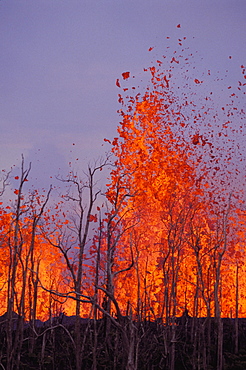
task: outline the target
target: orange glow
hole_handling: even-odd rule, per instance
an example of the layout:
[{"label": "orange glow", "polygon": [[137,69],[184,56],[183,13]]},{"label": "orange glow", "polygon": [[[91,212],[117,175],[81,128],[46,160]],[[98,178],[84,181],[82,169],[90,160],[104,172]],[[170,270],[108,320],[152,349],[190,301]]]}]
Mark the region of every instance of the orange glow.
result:
[{"label": "orange glow", "polygon": [[[183,120],[182,109],[175,111],[175,101],[166,84],[166,75],[151,67],[153,91],[148,90],[142,98],[127,97],[127,101],[120,97],[127,112],[121,111],[122,121],[118,128],[119,140],[113,140],[113,152],[116,157],[116,169],[112,171],[112,181],[108,190],[108,198],[113,204],[120,193],[124,200],[119,215],[127,230],[120,239],[118,256],[115,260],[115,270],[125,269],[129,261],[131,252],[134,256],[134,267],[119,276],[116,281],[116,294],[123,310],[130,304],[136,316],[167,319],[174,315],[181,315],[186,307],[193,316],[219,315],[226,317],[235,317],[236,309],[236,266],[239,265],[239,317],[246,316],[246,299],[243,294],[245,287],[245,225],[242,212],[236,208],[237,200],[230,197],[228,192],[217,186],[218,195],[224,191],[224,196],[218,201],[210,180],[206,176],[206,162],[201,161],[201,149],[197,150],[197,145],[201,142],[205,158],[212,145],[203,135],[196,131],[187,137],[183,129],[186,125]],[[196,84],[203,82],[195,79]],[[218,165],[214,171],[220,171]]]},{"label": "orange glow", "polygon": [[[71,315],[76,314],[76,301],[70,298],[66,300],[66,293],[75,298],[76,273],[81,268],[80,283],[78,293],[83,295],[79,314],[85,318],[92,314],[93,309],[98,308],[97,317],[101,317],[104,309],[113,315],[117,315],[117,303],[123,314],[131,313],[136,319],[160,319],[168,322],[172,317],[181,315],[187,308],[191,316],[237,317],[246,317],[246,295],[245,214],[240,194],[230,188],[231,162],[231,148],[226,152],[223,161],[219,157],[224,148],[214,143],[212,137],[225,138],[230,137],[230,121],[222,122],[220,132],[202,132],[198,129],[201,124],[210,129],[211,123],[204,119],[210,110],[202,107],[202,113],[194,111],[195,105],[186,98],[183,104],[171,93],[172,76],[171,71],[161,72],[153,65],[149,70],[151,78],[151,87],[141,96],[118,96],[124,110],[120,111],[122,120],[118,128],[118,137],[111,140],[103,139],[111,145],[115,161],[107,189],[107,211],[92,202],[90,212],[83,218],[85,211],[82,206],[74,211],[76,215],[82,215],[80,224],[75,219],[69,220],[63,211],[59,214],[60,204],[42,214],[42,222],[36,223],[42,202],[37,191],[28,206],[22,203],[19,216],[8,206],[0,208],[0,315],[7,311],[11,277],[14,281],[14,309],[17,313],[24,296],[24,315],[26,319],[37,318],[44,320],[61,312]],[[83,245],[82,234],[78,234],[86,223],[91,234]],[[202,87],[206,82],[192,79],[192,84]],[[18,200],[22,196],[21,188],[13,190]],[[123,83],[130,78],[130,72],[123,72]],[[186,109],[190,110],[189,123],[185,116]],[[174,57],[169,63],[179,64]],[[116,85],[121,88],[120,80],[116,79]],[[105,308],[109,300],[114,303]],[[65,239],[63,250],[60,244]],[[74,203],[76,197],[69,197]],[[82,188],[89,188],[87,183]]]}]

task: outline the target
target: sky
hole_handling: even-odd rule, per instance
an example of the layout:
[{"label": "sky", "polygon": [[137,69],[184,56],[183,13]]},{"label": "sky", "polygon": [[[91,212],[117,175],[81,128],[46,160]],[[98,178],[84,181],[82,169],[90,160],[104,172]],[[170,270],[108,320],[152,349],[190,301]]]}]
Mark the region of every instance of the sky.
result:
[{"label": "sky", "polygon": [[[8,169],[13,165],[19,167],[22,153],[27,163],[32,162],[32,176],[40,187],[47,186],[51,183],[50,176],[67,172],[70,161],[82,167],[101,156],[109,149],[103,138],[113,139],[117,134],[117,126],[120,122],[118,96],[119,90],[115,83],[116,79],[121,77],[122,72],[130,71],[141,79],[143,68],[149,66],[154,59],[164,54],[167,46],[177,44],[178,37],[187,37],[186,42],[190,49],[198,52],[201,67],[215,71],[229,69],[229,82],[237,81],[240,76],[240,65],[246,62],[246,0],[208,0],[204,1],[174,0],[65,0],[1,0],[0,5],[0,129],[0,169]],[[147,50],[154,46],[153,53]]]}]

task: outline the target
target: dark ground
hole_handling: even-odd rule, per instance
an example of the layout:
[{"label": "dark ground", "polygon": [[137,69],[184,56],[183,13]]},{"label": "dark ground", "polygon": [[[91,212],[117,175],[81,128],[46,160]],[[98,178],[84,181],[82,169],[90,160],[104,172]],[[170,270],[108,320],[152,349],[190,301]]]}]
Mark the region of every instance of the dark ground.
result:
[{"label": "dark ground", "polygon": [[[152,322],[148,321],[134,322],[125,317],[120,320],[120,328],[115,326],[110,319],[93,320],[85,319],[80,319],[80,346],[82,358],[82,370],[93,369],[93,353],[95,368],[99,370],[104,369],[114,369],[118,370],[126,368],[127,349],[123,338],[125,333],[129,343],[134,349],[135,359],[137,353],[137,370],[170,369],[171,353],[175,353],[175,370],[182,370],[201,369],[205,370],[216,369],[218,322],[212,318],[192,318],[185,315],[180,318],[176,318],[173,324],[165,325],[160,322]],[[75,358],[74,334],[75,330],[75,316],[70,317],[62,315],[57,318],[43,322],[36,320],[34,326],[30,323],[24,323],[23,342],[19,352],[20,356],[20,364],[19,369],[38,369],[57,370],[76,369]],[[236,346],[236,319],[222,319],[223,327],[223,370],[246,370],[246,319],[238,319],[238,352]],[[6,314],[0,317],[0,367],[6,370],[7,366],[7,318]],[[14,314],[12,329],[14,343],[16,330],[18,330],[18,315]]]}]

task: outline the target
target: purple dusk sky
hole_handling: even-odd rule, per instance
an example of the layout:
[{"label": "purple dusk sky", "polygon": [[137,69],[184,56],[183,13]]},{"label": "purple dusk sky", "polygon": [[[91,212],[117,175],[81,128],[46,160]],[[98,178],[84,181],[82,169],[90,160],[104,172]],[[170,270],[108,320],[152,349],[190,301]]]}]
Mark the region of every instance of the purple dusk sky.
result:
[{"label": "purple dusk sky", "polygon": [[[168,45],[167,35],[171,37],[171,43],[176,42],[179,37],[187,37],[187,45],[203,57],[203,68],[217,71],[229,69],[229,80],[236,83],[240,77],[240,65],[246,63],[246,0],[240,0],[198,0],[194,1],[184,0],[77,0],[1,0],[0,5],[0,126],[1,130],[0,143],[0,169],[8,169],[13,165],[19,166],[22,152],[27,162],[32,161],[33,167],[33,176],[39,178],[39,184],[43,186],[50,183],[50,176],[62,171],[66,173],[69,161],[74,161],[77,157],[82,165],[102,155],[109,147],[102,141],[105,137],[111,139],[115,136],[119,118],[117,113],[119,89],[115,86],[115,80],[120,77],[122,72],[129,71],[136,75],[141,75],[144,67],[148,67],[152,61],[163,55]],[[154,46],[154,54],[148,51],[150,46]],[[177,24],[181,24],[181,28],[176,28]]]}]

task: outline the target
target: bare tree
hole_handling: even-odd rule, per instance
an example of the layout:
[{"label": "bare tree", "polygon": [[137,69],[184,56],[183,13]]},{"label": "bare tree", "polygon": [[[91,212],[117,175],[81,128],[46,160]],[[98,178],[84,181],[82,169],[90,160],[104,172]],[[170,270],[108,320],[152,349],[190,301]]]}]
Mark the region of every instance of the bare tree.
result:
[{"label": "bare tree", "polygon": [[[90,239],[90,226],[93,221],[97,222],[97,219],[95,207],[99,196],[101,194],[101,190],[97,188],[96,176],[98,172],[107,165],[107,159],[99,164],[95,164],[94,167],[89,166],[84,180],[80,180],[77,174],[71,171],[67,179],[59,178],[59,180],[68,185],[68,190],[62,198],[67,202],[68,208],[70,207],[70,221],[67,226],[67,231],[61,230],[60,229],[58,239],[55,243],[50,238],[49,241],[52,245],[57,247],[60,251],[65,260],[67,271],[69,272],[72,282],[76,305],[75,312],[76,316],[75,335],[75,344],[76,368],[81,370],[82,356],[81,336],[80,325],[81,295],[84,289],[82,282],[83,276],[85,274],[84,267],[84,262],[85,254],[88,253],[87,247]],[[85,303],[92,303],[91,299]],[[76,246],[78,253],[74,252]],[[70,257],[72,252],[74,257]]]},{"label": "bare tree", "polygon": [[[23,318],[20,314],[18,321],[18,325],[15,337],[13,342],[13,314],[15,305],[15,301],[17,298],[16,284],[17,274],[17,268],[20,263],[20,257],[22,253],[23,240],[20,223],[21,216],[25,210],[22,206],[23,194],[22,195],[24,183],[27,179],[31,169],[31,163],[27,169],[25,169],[24,164],[24,156],[22,159],[19,186],[15,191],[17,197],[13,214],[13,218],[12,225],[10,225],[9,236],[9,252],[10,260],[9,267],[8,290],[7,315],[8,316],[7,323],[7,370],[12,370],[15,365],[18,369],[20,358],[20,350],[23,338]],[[19,308],[21,313],[23,311]]]}]

